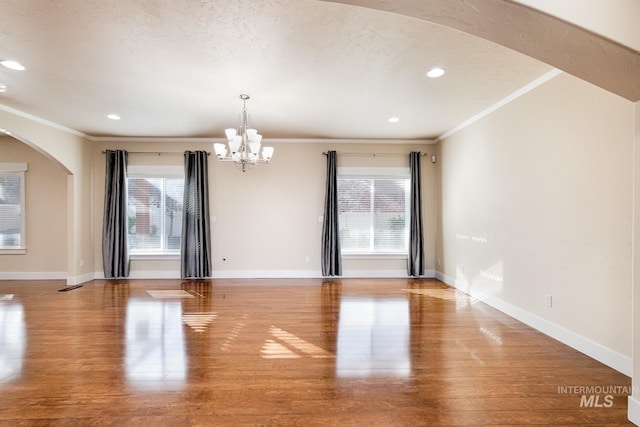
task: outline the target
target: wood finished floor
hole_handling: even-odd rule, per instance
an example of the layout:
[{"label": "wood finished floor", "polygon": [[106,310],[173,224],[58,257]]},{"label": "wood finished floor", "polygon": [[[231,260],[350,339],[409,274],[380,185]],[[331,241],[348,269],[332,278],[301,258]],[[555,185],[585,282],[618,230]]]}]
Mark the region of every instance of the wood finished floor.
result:
[{"label": "wood finished floor", "polygon": [[73,291],[59,292],[64,281],[0,281],[0,426],[299,426],[626,425],[627,394],[615,393],[610,408],[604,395],[597,396],[600,407],[581,407],[581,395],[561,387],[578,386],[631,387],[629,378],[477,301],[434,280],[406,280],[402,279],[278,280],[190,281],[166,280],[92,281]]}]

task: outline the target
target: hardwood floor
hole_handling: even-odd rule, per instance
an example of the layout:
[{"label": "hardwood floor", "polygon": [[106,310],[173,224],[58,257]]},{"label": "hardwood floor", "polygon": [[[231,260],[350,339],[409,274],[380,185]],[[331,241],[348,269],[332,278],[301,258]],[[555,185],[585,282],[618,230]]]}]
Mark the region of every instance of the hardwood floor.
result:
[{"label": "hardwood floor", "polygon": [[631,379],[463,294],[435,280],[408,280],[404,279],[270,280],[188,281],[168,280],[94,281],[64,293],[62,281],[0,282],[0,426],[299,426],[626,425],[627,398]]}]

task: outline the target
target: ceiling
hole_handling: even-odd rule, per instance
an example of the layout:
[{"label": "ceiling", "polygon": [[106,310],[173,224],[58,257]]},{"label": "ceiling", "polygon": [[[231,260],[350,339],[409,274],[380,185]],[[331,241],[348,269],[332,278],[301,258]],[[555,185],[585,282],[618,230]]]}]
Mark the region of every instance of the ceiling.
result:
[{"label": "ceiling", "polygon": [[[246,93],[252,96],[247,105],[253,124],[267,139],[398,139],[427,140],[436,138],[554,69],[549,65],[485,39],[416,17],[337,2],[311,0],[45,0],[0,0],[0,59],[16,59],[28,69],[14,72],[0,66],[0,83],[7,88],[0,95],[0,108],[18,111],[94,137],[162,137],[181,138],[224,137],[224,128],[235,127],[242,104],[238,94]],[[445,68],[446,74],[437,80],[424,76],[435,65]],[[117,122],[106,118],[111,112],[122,117]],[[396,123],[387,122],[393,116],[401,119]]]}]

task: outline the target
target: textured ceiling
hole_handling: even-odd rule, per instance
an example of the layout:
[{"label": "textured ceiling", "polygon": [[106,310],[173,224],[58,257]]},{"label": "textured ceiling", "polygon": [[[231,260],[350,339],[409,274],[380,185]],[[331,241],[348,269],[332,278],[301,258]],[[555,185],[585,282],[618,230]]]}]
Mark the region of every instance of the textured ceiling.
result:
[{"label": "textured ceiling", "polygon": [[[481,38],[415,17],[419,11],[409,5],[429,2],[398,2],[410,9],[391,13],[374,8],[394,2],[362,1],[366,7],[314,0],[67,0],[0,0],[0,59],[19,59],[28,69],[20,73],[0,67],[0,83],[7,87],[0,95],[0,104],[92,136],[197,137],[223,137],[224,128],[235,126],[241,106],[239,93],[251,94],[248,107],[253,123],[266,138],[431,139],[444,133],[551,70],[551,66]],[[441,79],[427,79],[424,73],[434,66],[443,66],[448,72]],[[108,113],[118,113],[123,119],[116,122],[105,119]],[[395,125],[386,122],[391,115],[401,118]],[[449,2],[459,6],[469,2]]]},{"label": "textured ceiling", "polygon": [[[640,8],[638,0],[610,0],[605,4],[598,2],[597,8],[584,1],[574,5],[581,7],[573,13],[578,20],[587,23],[596,19],[597,28],[588,28],[567,22],[539,10],[506,0],[322,0],[345,4],[356,5],[415,17],[473,34],[530,56],[583,79],[632,101],[640,101],[640,54],[635,47],[640,35],[638,24]],[[526,0],[532,6],[539,3],[546,9],[553,9],[554,2],[535,0]],[[563,4],[568,8],[569,0],[564,0]]]}]

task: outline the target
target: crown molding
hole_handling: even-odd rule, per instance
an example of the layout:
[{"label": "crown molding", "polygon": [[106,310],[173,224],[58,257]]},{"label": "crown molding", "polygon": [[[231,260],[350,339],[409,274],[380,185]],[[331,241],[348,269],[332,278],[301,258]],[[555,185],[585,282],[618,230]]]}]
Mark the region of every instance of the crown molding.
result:
[{"label": "crown molding", "polygon": [[486,116],[527,93],[559,75],[562,74],[562,71],[554,68],[528,84],[521,88],[494,104],[477,114],[462,122],[450,130],[439,136],[436,140],[441,141],[447,138],[478,121]]},{"label": "crown molding", "polygon": [[59,124],[25,112],[0,104],[0,110],[4,111],[9,113],[29,120],[46,126],[61,131],[77,136],[90,140],[93,138],[88,135],[74,129],[69,128]]}]

